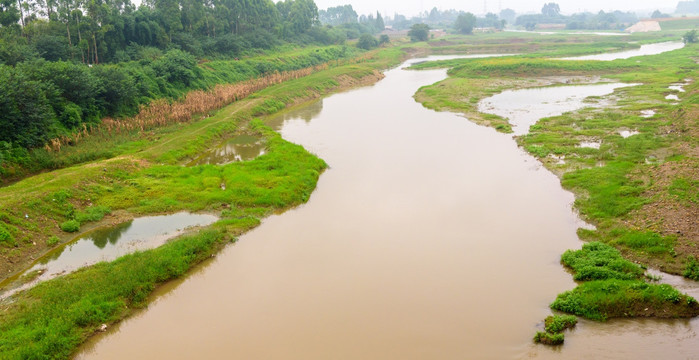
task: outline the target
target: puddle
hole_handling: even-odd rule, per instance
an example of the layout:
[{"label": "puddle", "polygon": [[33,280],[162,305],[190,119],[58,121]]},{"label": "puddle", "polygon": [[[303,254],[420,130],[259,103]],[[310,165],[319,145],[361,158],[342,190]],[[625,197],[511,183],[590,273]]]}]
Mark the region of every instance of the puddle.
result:
[{"label": "puddle", "polygon": [[650,118],[656,115],[656,112],[653,110],[642,110],[641,113],[641,117],[646,118]]},{"label": "puddle", "polygon": [[669,86],[668,89],[677,91],[682,93],[686,92],[684,88],[687,84],[673,84]]},{"label": "puddle", "polygon": [[253,159],[265,154],[266,150],[266,145],[264,139],[258,136],[248,135],[239,135],[229,139],[215,148],[208,151],[188,164],[190,166],[211,164],[214,165],[223,165],[234,162],[254,160]]},{"label": "puddle", "polygon": [[678,96],[674,94],[670,94],[665,97],[666,100],[673,100],[678,101],[680,100]]},{"label": "puddle", "polygon": [[681,42],[672,41],[670,42],[666,42],[642,45],[639,49],[609,53],[590,55],[585,56],[561,58],[563,60],[589,60],[610,61],[620,59],[626,59],[639,56],[654,55],[683,48],[685,43]]},{"label": "puddle", "polygon": [[611,94],[615,89],[629,86],[633,86],[637,84],[613,83],[603,84],[562,86],[515,90],[508,90],[483,100],[479,103],[478,111],[497,115],[507,118],[513,129],[515,135],[522,135],[529,132],[529,127],[537,122],[541,118],[557,116],[567,112],[578,110],[585,107],[597,107],[605,104],[586,103],[585,99],[592,96],[603,96]]},{"label": "puddle", "polygon": [[558,156],[553,154],[549,154],[549,157],[555,160],[557,165],[562,165],[566,164],[565,157],[565,155],[562,155]]},{"label": "puddle", "polygon": [[639,134],[639,132],[634,130],[620,130],[618,134],[624,138],[627,138],[631,136]]},{"label": "puddle", "polygon": [[601,145],[601,141],[590,141],[586,142],[582,142],[577,146],[580,148],[588,148],[599,149]]},{"label": "puddle", "polygon": [[[161,245],[171,239],[184,233],[189,227],[210,225],[219,219],[213,215],[182,212],[177,214],[141,217],[115,226],[96,229],[72,242],[61,246],[51,251],[40,259],[30,268],[14,277],[7,279],[1,283],[0,299],[6,298],[16,292],[33,286],[38,282],[47,280],[57,276],[72,272],[82,267],[90,265],[103,261],[110,261],[127,254],[140,250],[152,249]],[[33,277],[32,281],[24,282],[22,277]]]}]

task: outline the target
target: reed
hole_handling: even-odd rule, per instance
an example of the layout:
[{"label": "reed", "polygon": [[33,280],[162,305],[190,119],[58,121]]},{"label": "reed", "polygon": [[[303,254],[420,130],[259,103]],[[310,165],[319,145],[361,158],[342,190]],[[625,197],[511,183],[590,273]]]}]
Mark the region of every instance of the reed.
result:
[{"label": "reed", "polygon": [[245,98],[258,91],[283,82],[308,76],[316,72],[328,69],[327,63],[316,66],[290,71],[272,73],[266,76],[231,84],[219,84],[208,90],[195,90],[188,93],[179,101],[171,102],[166,99],[159,99],[141,107],[137,115],[129,118],[119,119],[108,117],[103,119],[101,125],[90,128],[83,124],[83,129],[70,135],[59,137],[51,140],[46,146],[46,150],[55,152],[60,151],[62,146],[76,144],[86,137],[96,135],[109,136],[136,131],[140,132],[159,127],[190,121],[194,116],[204,114],[223,107],[231,103]]}]

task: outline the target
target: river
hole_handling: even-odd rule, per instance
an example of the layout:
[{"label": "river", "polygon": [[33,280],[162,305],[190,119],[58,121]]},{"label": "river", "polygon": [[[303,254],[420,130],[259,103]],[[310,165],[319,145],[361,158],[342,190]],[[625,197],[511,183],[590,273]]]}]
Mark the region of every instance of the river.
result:
[{"label": "river", "polygon": [[698,354],[697,321],[623,320],[601,324],[583,321],[567,337],[565,346],[553,349],[531,343],[555,295],[576,285],[558,261],[564,250],[581,247],[575,229],[584,225],[571,209],[574,196],[560,187],[559,179],[516,145],[511,136],[472,123],[458,115],[427,110],[411,98],[418,88],[446,78],[446,70],[408,71],[401,67],[386,72],[386,78],[373,86],[334,95],[312,105],[270,120],[287,140],[303,145],[330,164],[307,204],[264,220],[262,224],[185,278],[161,287],[150,307],[89,341],[76,357],[80,359],[163,358],[172,359],[406,359],[617,358],[690,357]]}]

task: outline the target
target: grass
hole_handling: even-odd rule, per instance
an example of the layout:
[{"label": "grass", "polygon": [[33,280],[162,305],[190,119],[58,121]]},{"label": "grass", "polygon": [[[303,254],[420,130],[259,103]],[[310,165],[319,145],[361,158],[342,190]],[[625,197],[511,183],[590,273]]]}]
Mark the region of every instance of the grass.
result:
[{"label": "grass", "polygon": [[608,245],[597,242],[584,244],[581,250],[568,250],[562,255],[561,262],[573,271],[575,281],[585,281],[573,290],[561,293],[551,305],[553,309],[594,320],[602,321],[617,317],[693,317],[699,315],[699,305],[695,299],[678,291],[670,285],[662,284],[649,284],[643,281],[644,269],[622,258],[619,251]]},{"label": "grass", "polygon": [[534,338],[534,342],[546,345],[560,345],[564,343],[564,336],[563,331],[574,327],[577,323],[577,319],[575,316],[567,315],[551,315],[546,318],[544,322],[545,330],[544,332],[537,332]]},{"label": "grass", "polygon": [[561,256],[561,262],[574,271],[574,279],[578,281],[583,281],[609,279],[618,279],[629,280],[642,278],[645,271],[639,266],[623,258],[618,250],[608,245],[597,242],[593,242],[583,245],[582,250],[568,250]]},{"label": "grass", "polygon": [[695,299],[680,292],[668,284],[651,284],[638,280],[607,279],[586,282],[581,284],[573,290],[559,294],[556,300],[551,304],[550,308],[594,320],[603,321],[610,318],[625,317],[656,317],[665,318],[694,317],[699,315],[699,305]]}]

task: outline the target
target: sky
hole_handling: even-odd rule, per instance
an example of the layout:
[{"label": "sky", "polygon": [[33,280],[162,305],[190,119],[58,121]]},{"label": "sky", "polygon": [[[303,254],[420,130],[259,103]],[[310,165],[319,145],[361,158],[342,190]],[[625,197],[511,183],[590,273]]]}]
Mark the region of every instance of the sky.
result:
[{"label": "sky", "polygon": [[393,16],[395,12],[408,16],[416,15],[422,11],[428,11],[435,7],[441,10],[453,9],[467,11],[476,14],[484,14],[484,7],[488,12],[499,13],[500,9],[511,8],[518,13],[539,12],[545,2],[556,2],[560,7],[562,13],[567,14],[584,11],[597,12],[601,10],[607,11],[620,10],[624,11],[641,10],[650,10],[673,11],[679,1],[673,0],[484,0],[344,0],[314,0],[320,10],[339,5],[351,4],[357,13],[366,14],[378,11],[385,15]]}]

